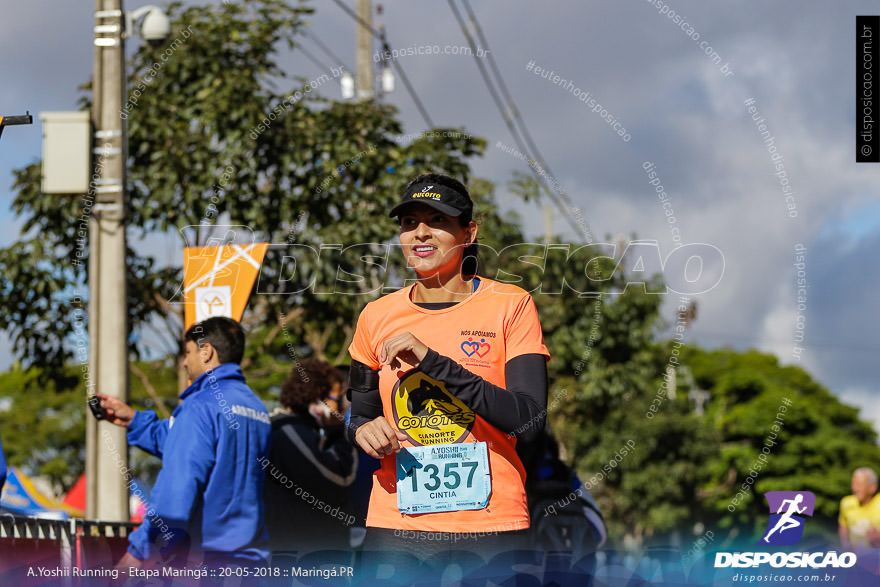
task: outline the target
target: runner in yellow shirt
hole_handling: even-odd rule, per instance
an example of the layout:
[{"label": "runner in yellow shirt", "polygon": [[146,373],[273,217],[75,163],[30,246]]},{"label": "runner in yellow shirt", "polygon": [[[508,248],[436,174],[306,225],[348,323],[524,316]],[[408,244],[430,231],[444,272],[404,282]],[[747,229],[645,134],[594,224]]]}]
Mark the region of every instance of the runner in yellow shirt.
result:
[{"label": "runner in yellow shirt", "polygon": [[877,494],[878,480],[876,472],[869,468],[864,467],[856,470],[853,475],[852,482],[853,495],[846,496],[841,500],[839,520],[839,533],[843,546],[848,549],[869,548],[880,548],[880,495]]}]

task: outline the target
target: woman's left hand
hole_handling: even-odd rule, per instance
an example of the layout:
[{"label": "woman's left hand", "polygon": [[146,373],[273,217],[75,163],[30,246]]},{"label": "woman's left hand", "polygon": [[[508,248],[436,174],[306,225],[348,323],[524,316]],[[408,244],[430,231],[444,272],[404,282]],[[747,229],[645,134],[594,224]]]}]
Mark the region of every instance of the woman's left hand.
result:
[{"label": "woman's left hand", "polygon": [[420,362],[425,358],[429,348],[409,332],[401,334],[390,337],[383,342],[380,359],[382,362],[390,365],[392,369],[400,369],[403,361],[414,368],[419,366]]}]

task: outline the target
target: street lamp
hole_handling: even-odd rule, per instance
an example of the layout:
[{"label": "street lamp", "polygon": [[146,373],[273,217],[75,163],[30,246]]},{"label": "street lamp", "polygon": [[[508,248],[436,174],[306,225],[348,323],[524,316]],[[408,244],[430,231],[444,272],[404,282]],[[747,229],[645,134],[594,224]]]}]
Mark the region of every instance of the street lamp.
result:
[{"label": "street lamp", "polygon": [[2,135],[3,129],[5,126],[20,125],[28,125],[33,123],[33,119],[29,112],[25,115],[9,116],[0,116],[0,135]]},{"label": "street lamp", "polygon": [[383,64],[382,71],[380,77],[382,93],[387,94],[393,92],[395,87],[395,78],[392,70],[387,64]]},{"label": "street lamp", "polygon": [[354,79],[350,73],[346,72],[341,76],[340,82],[342,95],[343,100],[347,100],[351,99],[355,96]]}]

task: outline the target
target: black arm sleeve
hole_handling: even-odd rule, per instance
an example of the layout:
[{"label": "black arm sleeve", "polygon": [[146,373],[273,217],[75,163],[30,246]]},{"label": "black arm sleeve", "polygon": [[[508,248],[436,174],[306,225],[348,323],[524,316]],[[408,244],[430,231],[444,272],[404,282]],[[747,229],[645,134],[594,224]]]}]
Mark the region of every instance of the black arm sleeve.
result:
[{"label": "black arm sleeve", "polygon": [[[352,403],[350,422],[347,429],[348,438],[352,444],[356,444],[354,440],[357,429],[362,425],[378,417],[383,415],[382,403],[378,385],[378,377],[364,376],[371,371],[370,367],[352,359],[349,374],[349,380],[348,393]],[[363,385],[363,381],[369,381],[367,388]]]},{"label": "black arm sleeve", "polygon": [[543,430],[546,417],[548,393],[548,384],[545,355],[527,354],[514,357],[505,363],[506,389],[497,386],[472,373],[451,359],[430,349],[419,368],[428,375],[446,383],[447,389],[493,426],[504,432],[515,436],[521,441],[527,442],[533,440]]}]

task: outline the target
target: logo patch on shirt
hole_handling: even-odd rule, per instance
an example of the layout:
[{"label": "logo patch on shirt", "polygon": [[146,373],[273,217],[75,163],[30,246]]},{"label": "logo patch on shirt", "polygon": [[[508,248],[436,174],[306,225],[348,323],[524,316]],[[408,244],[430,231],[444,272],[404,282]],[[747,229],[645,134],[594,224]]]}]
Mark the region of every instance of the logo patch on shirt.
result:
[{"label": "logo patch on shirt", "polygon": [[472,428],[475,419],[474,412],[446,389],[445,383],[432,378],[421,372],[415,371],[401,378],[396,384],[392,392],[392,411],[399,428],[417,445],[430,445],[460,442]]},{"label": "logo patch on shirt", "polygon": [[460,346],[461,349],[467,357],[476,356],[483,359],[491,350],[491,345],[485,338],[481,338],[479,341],[475,341],[471,336],[466,341],[462,342]]}]

